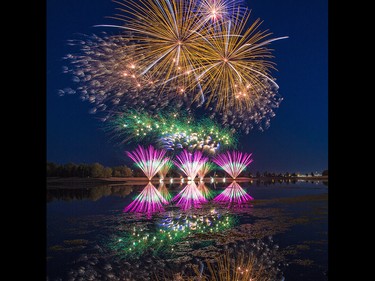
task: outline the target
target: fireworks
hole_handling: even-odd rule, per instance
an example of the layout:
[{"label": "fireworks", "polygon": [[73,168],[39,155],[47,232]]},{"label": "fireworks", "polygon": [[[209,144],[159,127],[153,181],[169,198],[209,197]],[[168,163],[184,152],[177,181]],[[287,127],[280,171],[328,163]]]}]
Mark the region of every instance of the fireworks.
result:
[{"label": "fireworks", "polygon": [[[270,73],[274,68],[271,51],[267,46],[274,41],[287,38],[283,37],[268,39],[271,33],[259,31],[260,19],[256,20],[247,30],[250,13],[240,5],[240,0],[191,0],[171,1],[144,0],[140,1],[131,0],[118,3],[120,12],[112,17],[123,22],[123,25],[102,25],[102,27],[114,27],[124,32],[116,36],[106,35],[102,38],[94,36],[72,42],[73,45],[79,45],[83,54],[78,55],[70,54],[66,57],[72,62],[72,68],[63,71],[73,73],[73,81],[79,83],[77,90],[68,88],[60,91],[61,94],[79,92],[82,98],[94,104],[92,112],[103,111],[107,112],[106,120],[115,110],[133,109],[154,114],[159,110],[167,108],[183,108],[190,111],[196,111],[191,105],[206,107],[212,116],[230,128],[247,133],[254,127],[267,128],[281,101],[277,92],[278,86]],[[168,143],[176,139],[182,139],[190,135],[176,134],[163,141]]]},{"label": "fireworks", "polygon": [[136,164],[144,173],[150,181],[154,176],[163,166],[170,158],[164,158],[166,151],[162,150],[156,150],[151,144],[147,149],[139,145],[134,151],[130,152],[125,152]]},{"label": "fireworks", "polygon": [[168,204],[168,202],[160,193],[150,181],[138,196],[137,196],[135,200],[124,209],[124,212],[128,212],[145,213],[148,217],[152,214],[156,212],[160,212],[164,210],[162,203],[164,204]]},{"label": "fireworks", "polygon": [[212,191],[207,187],[203,181],[200,181],[198,185],[198,190],[200,191],[204,198],[208,200],[213,198],[214,195]]},{"label": "fireworks", "polygon": [[172,197],[167,188],[164,182],[162,180],[159,184],[158,190],[165,200],[169,202],[170,201]]},{"label": "fireworks", "polygon": [[187,210],[191,208],[191,207],[198,208],[202,205],[200,204],[203,203],[207,202],[206,198],[205,198],[197,187],[197,186],[194,181],[189,181],[187,185],[171,200],[173,201],[177,201],[176,205],[181,207],[183,210]]},{"label": "fireworks", "polygon": [[225,21],[230,20],[231,16],[237,11],[241,11],[244,9],[240,6],[241,0],[200,0],[199,4],[201,8],[199,11],[201,17],[202,17],[203,21],[209,24],[216,24],[221,21]]},{"label": "fireworks", "polygon": [[212,163],[208,162],[207,162],[205,163],[204,163],[200,169],[199,169],[197,173],[199,178],[200,178],[201,182],[203,180],[206,174],[210,172],[213,168],[214,167]]},{"label": "fireworks", "polygon": [[208,158],[203,156],[202,152],[198,151],[191,153],[187,150],[183,150],[180,154],[176,156],[177,161],[174,161],[175,165],[187,176],[188,180],[194,180],[198,172],[204,164],[208,159]]},{"label": "fireworks", "polygon": [[221,149],[229,148],[234,146],[236,142],[235,136],[229,129],[223,128],[218,124],[207,118],[202,118],[197,121],[191,116],[175,112],[153,115],[145,113],[139,113],[136,111],[128,111],[107,122],[108,126],[106,128],[113,135],[115,139],[119,139],[123,142],[129,142],[133,140],[142,141],[146,141],[154,143],[159,147],[168,151],[178,151],[182,149],[186,149],[192,152],[196,150],[200,150],[210,155],[215,155]]},{"label": "fireworks", "polygon": [[[63,73],[71,73],[73,82],[78,84],[77,89],[66,88],[59,91],[59,95],[79,93],[81,100],[92,103],[91,113],[104,112],[103,120],[105,121],[115,113],[127,109],[135,109],[146,112],[155,113],[161,109],[168,107],[177,109],[183,106],[188,107],[192,101],[175,95],[175,87],[172,85],[157,86],[157,81],[149,75],[140,75],[138,64],[134,59],[134,46],[129,41],[132,35],[129,33],[124,33],[118,36],[113,36],[103,33],[102,36],[93,35],[87,36],[80,40],[71,40],[68,44],[79,48],[77,53],[68,54],[64,59],[70,61],[70,67],[63,66]],[[163,87],[163,94],[160,93]]]},{"label": "fireworks", "polygon": [[153,227],[150,228],[138,225],[140,223],[128,223],[124,225],[126,231],[115,234],[110,241],[109,246],[112,250],[115,250],[117,254],[123,257],[139,257],[152,247],[154,255],[159,252],[169,251],[173,252],[177,242],[184,241],[188,236],[192,237],[197,234],[212,233],[218,233],[231,228],[236,224],[236,220],[231,216],[227,214],[222,214],[212,211],[207,214],[183,214],[179,213],[174,216],[167,216],[160,221]]},{"label": "fireworks", "polygon": [[214,198],[215,201],[225,203],[231,203],[242,204],[248,202],[249,200],[253,200],[253,198],[249,195],[246,192],[236,181],[233,181],[221,194]]},{"label": "fireworks", "polygon": [[236,151],[227,151],[226,153],[220,154],[216,156],[213,160],[213,161],[223,169],[234,179],[236,179],[245,168],[253,161],[251,158],[251,154],[244,153]]},{"label": "fireworks", "polygon": [[205,30],[199,12],[199,6],[196,0],[171,1],[171,0],[160,1],[154,0],[129,0],[120,4],[119,1],[121,14],[117,14],[114,18],[124,22],[124,26],[102,25],[103,26],[116,27],[132,32],[131,42],[135,44],[134,54],[133,58],[137,61],[137,66],[140,70],[140,75],[149,74],[157,80],[164,84],[171,80],[176,87],[174,92],[179,95],[183,95],[191,86],[196,84],[194,70],[196,62],[195,56],[197,46],[201,40],[198,31],[204,33]]},{"label": "fireworks", "polygon": [[166,176],[170,169],[173,165],[171,161],[169,159],[159,170],[158,172],[160,180],[164,180],[166,177]]},{"label": "fireworks", "polygon": [[266,46],[273,41],[278,40],[282,38],[264,40],[271,34],[257,31],[260,24],[260,19],[256,20],[249,28],[244,31],[246,23],[251,13],[246,13],[243,21],[238,14],[231,20],[220,23],[220,32],[215,29],[210,29],[207,35],[203,38],[205,42],[199,45],[199,51],[197,52],[201,65],[198,78],[201,82],[202,91],[207,95],[206,107],[213,103],[216,111],[226,113],[230,110],[235,111],[250,110],[253,106],[253,100],[261,95],[266,90],[263,79],[275,84],[269,70],[274,68],[274,63],[268,59],[272,58],[270,50]]}]

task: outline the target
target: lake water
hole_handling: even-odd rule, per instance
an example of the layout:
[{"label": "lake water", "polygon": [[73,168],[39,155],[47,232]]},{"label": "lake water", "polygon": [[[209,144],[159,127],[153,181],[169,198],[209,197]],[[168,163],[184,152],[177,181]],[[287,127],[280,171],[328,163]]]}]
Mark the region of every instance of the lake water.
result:
[{"label": "lake water", "polygon": [[[208,274],[208,263],[217,261],[216,257],[224,254],[229,257],[236,266],[240,263],[240,257],[255,257],[257,266],[262,267],[269,276],[267,280],[310,281],[328,280],[328,184],[320,181],[308,182],[279,182],[263,183],[255,182],[238,182],[239,186],[254,199],[243,204],[237,204],[226,202],[217,202],[211,199],[204,203],[197,205],[171,203],[163,206],[164,210],[156,213],[123,213],[124,209],[144,190],[145,186],[109,185],[85,188],[69,187],[48,187],[47,193],[47,280],[182,280],[178,276],[195,276],[199,273]],[[214,198],[225,191],[230,183],[205,183],[205,190]],[[164,189],[173,197],[185,187],[186,183],[169,184],[167,181]],[[155,188],[162,188],[155,184]]]}]

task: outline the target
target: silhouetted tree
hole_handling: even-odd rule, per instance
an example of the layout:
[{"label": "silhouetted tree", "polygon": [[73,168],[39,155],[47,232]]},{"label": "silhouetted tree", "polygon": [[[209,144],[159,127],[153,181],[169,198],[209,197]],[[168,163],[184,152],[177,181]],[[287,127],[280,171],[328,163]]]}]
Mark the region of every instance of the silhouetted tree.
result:
[{"label": "silhouetted tree", "polygon": [[324,170],[322,173],[322,176],[328,176],[328,170]]},{"label": "silhouetted tree", "polygon": [[51,162],[47,162],[47,177],[56,177],[57,175],[57,171],[58,165],[55,163]]},{"label": "silhouetted tree", "polygon": [[261,175],[259,171],[256,172],[256,177],[259,178],[260,178]]},{"label": "silhouetted tree", "polygon": [[103,172],[104,176],[104,177],[108,178],[112,176],[112,168],[108,167],[104,168],[104,174]]},{"label": "silhouetted tree", "polygon": [[90,168],[91,168],[90,175],[91,177],[96,178],[100,177],[104,177],[104,166],[98,163],[93,163],[95,164],[92,164]]},{"label": "silhouetted tree", "polygon": [[311,176],[314,177],[314,173],[312,172],[311,171]]},{"label": "silhouetted tree", "polygon": [[123,167],[123,176],[126,177],[131,177],[133,176],[133,172],[132,169],[128,168],[130,167],[124,166]]}]

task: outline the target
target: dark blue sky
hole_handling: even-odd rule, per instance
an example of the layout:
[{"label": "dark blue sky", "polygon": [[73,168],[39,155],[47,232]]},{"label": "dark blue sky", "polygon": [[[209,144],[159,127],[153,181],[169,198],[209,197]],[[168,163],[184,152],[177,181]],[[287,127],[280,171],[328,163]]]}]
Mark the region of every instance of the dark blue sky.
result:
[{"label": "dark blue sky", "polygon": [[[275,37],[288,35],[289,39],[278,41],[272,44],[278,71],[273,73],[280,87],[279,92],[284,99],[271,122],[270,128],[263,132],[255,130],[240,138],[240,150],[253,152],[254,162],[249,166],[250,171],[301,172],[321,171],[328,168],[328,1],[324,0],[303,1],[299,0],[246,0],[244,4],[252,10],[250,21],[260,18],[264,21],[260,29],[269,29]],[[79,163],[99,162],[109,166],[125,163],[123,151],[114,145],[100,128],[100,122],[95,115],[88,114],[89,104],[80,101],[77,95],[58,97],[57,90],[73,85],[70,76],[62,73],[62,67],[65,63],[61,58],[73,50],[65,43],[70,39],[79,38],[77,34],[87,34],[98,33],[103,30],[93,25],[111,23],[110,19],[104,18],[115,13],[116,4],[109,0],[47,0],[47,160],[62,163],[72,162]]]}]

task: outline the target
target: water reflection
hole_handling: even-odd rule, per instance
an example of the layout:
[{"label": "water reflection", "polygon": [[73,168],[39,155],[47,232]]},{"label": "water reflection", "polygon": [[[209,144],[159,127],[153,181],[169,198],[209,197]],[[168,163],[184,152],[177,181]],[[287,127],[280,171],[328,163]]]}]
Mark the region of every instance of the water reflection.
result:
[{"label": "water reflection", "polygon": [[118,186],[105,185],[101,186],[97,186],[88,188],[47,188],[47,202],[51,202],[57,200],[69,201],[76,200],[81,200],[88,199],[94,201],[96,201],[103,197],[110,196],[116,196],[125,197],[130,194],[133,190],[133,186]]},{"label": "water reflection", "polygon": [[135,222],[128,222],[116,233],[112,236],[108,243],[109,248],[115,252],[119,257],[136,258],[151,250],[153,256],[162,253],[172,255],[176,249],[177,243],[187,239],[187,237],[192,237],[205,234],[221,232],[234,226],[236,222],[233,216],[227,213],[223,214],[214,209],[199,213],[192,213],[168,212],[164,213],[163,217],[155,221]]},{"label": "water reflection", "polygon": [[146,186],[136,198],[136,199],[127,206],[124,210],[124,212],[133,212],[146,214],[149,219],[153,213],[164,211],[163,204],[168,204],[168,202],[155,187],[150,181]]},{"label": "water reflection", "polygon": [[202,181],[200,181],[198,185],[198,189],[204,197],[208,200],[213,198],[214,196],[214,194],[212,190],[206,186],[204,182]]},{"label": "water reflection", "polygon": [[228,203],[229,205],[227,206],[231,206],[233,204],[240,205],[244,204],[253,199],[236,181],[233,181],[223,192],[214,198],[215,201],[223,203]]},{"label": "water reflection", "polygon": [[175,204],[180,207],[184,210],[185,210],[189,209],[193,207],[196,208],[200,208],[202,203],[208,202],[207,201],[207,199],[203,196],[201,192],[197,187],[196,183],[193,181],[189,181],[187,185],[172,199],[172,201],[177,203]]},{"label": "water reflection", "polygon": [[172,196],[168,190],[163,180],[161,180],[159,184],[158,190],[160,193],[164,198],[166,200],[169,202],[170,202],[170,201],[172,197]]}]

